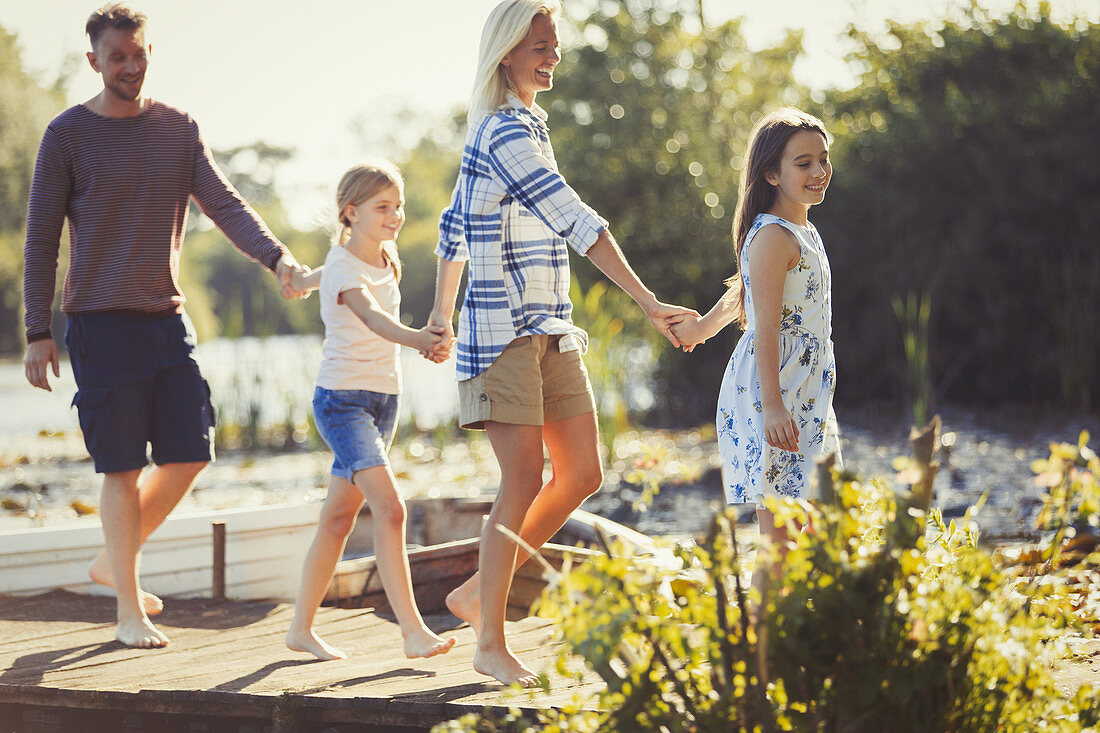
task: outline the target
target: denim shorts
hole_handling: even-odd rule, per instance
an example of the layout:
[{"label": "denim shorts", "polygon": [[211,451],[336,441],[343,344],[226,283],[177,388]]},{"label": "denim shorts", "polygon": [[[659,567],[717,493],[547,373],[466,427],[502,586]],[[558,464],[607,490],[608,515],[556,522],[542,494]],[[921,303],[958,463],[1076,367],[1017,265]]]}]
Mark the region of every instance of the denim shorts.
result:
[{"label": "denim shorts", "polygon": [[208,387],[193,353],[196,340],[191,320],[183,313],[154,316],[112,312],[69,314],[65,341],[78,390],[74,398],[85,443],[98,473],[118,473],[142,468],[148,463],[147,446],[151,446],[152,459],[155,464],[205,462],[213,460],[213,429],[216,421]]},{"label": "denim shorts", "polygon": [[315,420],[319,432],[335,455],[331,474],[351,481],[357,471],[377,466],[388,465],[387,453],[395,435],[398,411],[398,395],[361,390],[333,390],[317,387],[314,394],[313,405]]}]

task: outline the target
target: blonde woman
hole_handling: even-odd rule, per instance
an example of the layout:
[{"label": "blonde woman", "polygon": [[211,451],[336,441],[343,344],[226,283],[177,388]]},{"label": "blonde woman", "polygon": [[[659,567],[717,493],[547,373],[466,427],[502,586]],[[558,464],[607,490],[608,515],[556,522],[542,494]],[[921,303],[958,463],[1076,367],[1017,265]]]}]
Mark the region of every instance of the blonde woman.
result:
[{"label": "blonde woman", "polygon": [[[694,311],[661,303],[630,268],[603,219],[583,203],[557,171],[543,109],[534,102],[537,94],[551,89],[560,56],[555,18],[558,5],[544,0],[506,0],[492,10],[483,31],[462,165],[451,203],[441,216],[436,297],[429,323],[450,331],[460,278],[467,259],[470,263],[469,281],[458,325],[457,371],[462,427],[486,431],[501,469],[501,486],[481,539],[478,573],[447,597],[448,608],[479,633],[473,668],[506,684],[536,685],[538,676],[509,650],[504,634],[506,600],[515,567],[528,559],[496,528],[498,524],[518,533],[534,548],[543,545],[602,481],[594,400],[582,357],[588,336],[570,320],[568,248],[584,255],[634,299],[661,333],[679,346],[669,327]],[[544,448],[549,454],[553,477],[543,484]]]},{"label": "blonde woman", "polygon": [[316,535],[305,561],[294,617],[285,642],[291,650],[311,653],[323,660],[344,659],[346,654],[318,637],[313,628],[314,618],[365,498],[371,509],[378,571],[404,638],[404,652],[409,658],[430,657],[449,651],[456,639],[442,639],[427,628],[415,604],[405,543],[406,509],[386,457],[394,436],[401,383],[399,344],[446,357],[451,340],[439,327],[407,328],[399,320],[401,270],[394,242],[405,220],[403,182],[395,167],[385,164],[355,166],[344,175],[336,191],[340,230],[322,268],[295,280],[294,286],[304,291],[320,286],[321,314],[325,327],[323,355],[313,402],[317,428],[334,453],[331,482]]}]

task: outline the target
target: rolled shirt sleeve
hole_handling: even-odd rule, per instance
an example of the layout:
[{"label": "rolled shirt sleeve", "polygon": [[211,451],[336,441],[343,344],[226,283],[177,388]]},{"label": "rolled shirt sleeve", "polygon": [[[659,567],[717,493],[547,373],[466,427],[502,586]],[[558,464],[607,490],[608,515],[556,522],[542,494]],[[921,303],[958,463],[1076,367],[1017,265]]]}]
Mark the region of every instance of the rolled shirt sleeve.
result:
[{"label": "rolled shirt sleeve", "polygon": [[435,253],[438,257],[450,261],[467,261],[469,257],[469,248],[465,237],[462,201],[463,177],[460,175],[453,191],[451,201],[448,207],[442,212],[439,227],[439,240]]},{"label": "rolled shirt sleeve", "polygon": [[540,150],[537,141],[523,122],[513,119],[497,127],[490,138],[488,148],[488,163],[493,173],[508,193],[583,256],[607,226],[607,222],[581,200]]}]

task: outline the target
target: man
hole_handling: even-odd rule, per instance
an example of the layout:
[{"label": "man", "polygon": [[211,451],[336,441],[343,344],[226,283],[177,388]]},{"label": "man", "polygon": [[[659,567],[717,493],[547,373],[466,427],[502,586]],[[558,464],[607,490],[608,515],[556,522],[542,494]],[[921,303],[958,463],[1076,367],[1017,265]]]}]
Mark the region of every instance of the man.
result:
[{"label": "man", "polygon": [[[59,357],[50,326],[61,228],[69,220],[70,260],[61,307],[68,317],[66,340],[78,390],[74,400],[87,447],[98,472],[105,474],[100,506],[106,549],[89,569],[92,580],[116,588],[118,641],[137,648],[163,647],[169,640],[148,619],[163,608],[159,598],[139,589],[138,562],[141,544],[185,495],[198,474],[212,458],[213,411],[207,386],[193,355],[195,338],[178,281],[178,267],[190,196],[239,249],[277,274],[284,297],[298,297],[289,280],[300,266],[220,173],[191,116],[141,94],[152,46],[145,39],[146,16],[116,2],[90,15],[86,28],[93,50],[86,55],[92,68],[102,76],[103,90],[89,101],[66,110],[49,124],[40,146],[29,199],[25,250],[26,376],[33,386],[50,391],[47,366],[59,377]],[[155,466],[138,485],[150,443]]]}]

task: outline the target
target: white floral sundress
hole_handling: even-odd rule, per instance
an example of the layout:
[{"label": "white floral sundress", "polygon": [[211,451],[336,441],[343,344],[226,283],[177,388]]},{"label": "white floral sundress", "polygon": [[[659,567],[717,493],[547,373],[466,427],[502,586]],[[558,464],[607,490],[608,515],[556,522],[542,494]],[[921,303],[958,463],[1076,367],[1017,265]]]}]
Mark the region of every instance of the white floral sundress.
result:
[{"label": "white floral sundress", "polygon": [[[839,432],[832,404],[835,387],[835,362],[831,331],[831,273],[825,249],[814,225],[804,227],[770,214],[760,214],[754,219],[742,250],[740,268],[744,276],[747,325],[726,367],[719,396],[716,422],[725,496],[728,503],[760,502],[763,494],[808,498],[815,457],[833,451],[840,460]],[[799,429],[798,452],[791,452],[769,446],[764,438],[761,392],[755,356],[755,340],[751,273],[748,266],[749,251],[756,234],[766,225],[777,224],[794,233],[801,251],[799,262],[785,277],[780,328],[780,387],[784,403]]]}]

